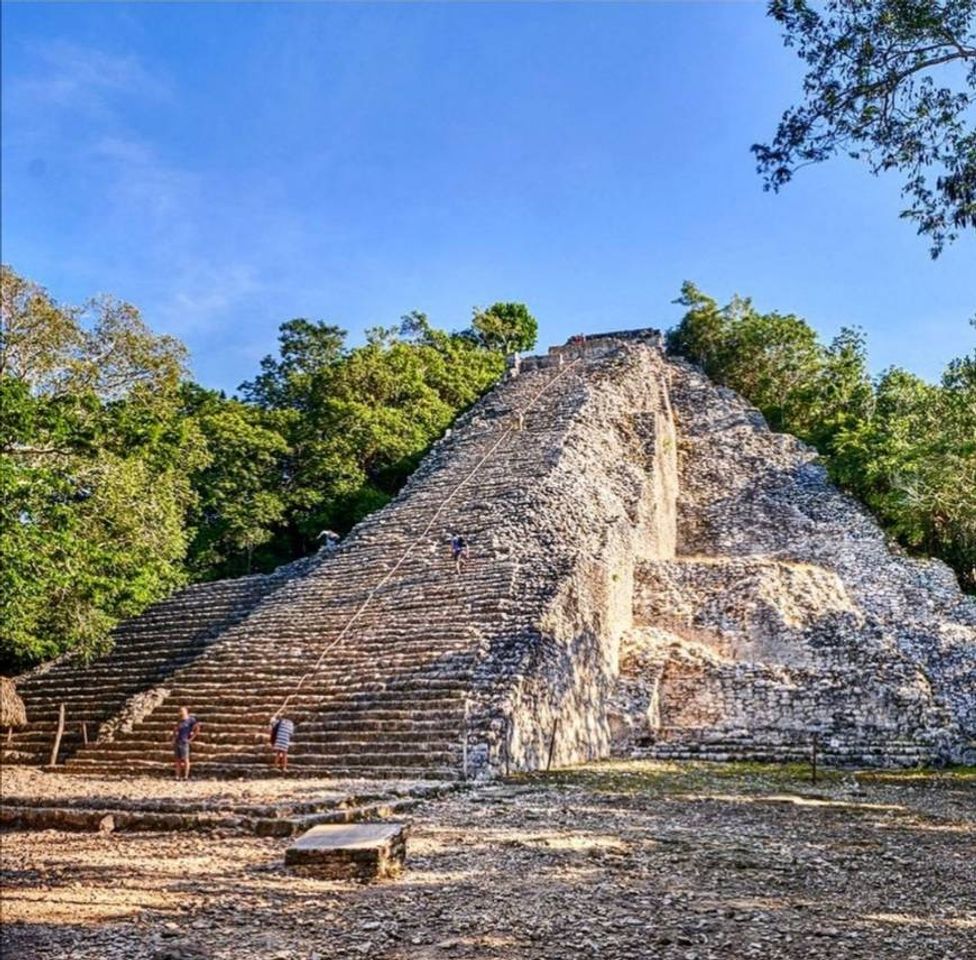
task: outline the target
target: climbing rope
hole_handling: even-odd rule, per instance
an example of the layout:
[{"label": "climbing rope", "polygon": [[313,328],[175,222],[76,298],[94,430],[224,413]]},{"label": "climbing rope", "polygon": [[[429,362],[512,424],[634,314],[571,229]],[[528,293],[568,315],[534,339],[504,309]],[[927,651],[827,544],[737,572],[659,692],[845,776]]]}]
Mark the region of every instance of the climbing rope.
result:
[{"label": "climbing rope", "polygon": [[272,723],[284,713],[292,699],[298,694],[308,679],[319,671],[325,658],[346,636],[365,611],[377,593],[394,575],[421,542],[425,540],[443,512],[458,494],[509,437],[520,430],[525,415],[538,401],[542,396],[584,358],[579,356],[566,364],[535,393],[526,404],[515,413],[514,418],[519,427],[510,425],[506,428],[474,466],[450,492],[433,513],[423,530],[407,546],[395,564],[375,585],[352,616],[348,620],[332,642],[322,651],[313,667],[300,678],[293,692],[288,695],[272,718]]}]

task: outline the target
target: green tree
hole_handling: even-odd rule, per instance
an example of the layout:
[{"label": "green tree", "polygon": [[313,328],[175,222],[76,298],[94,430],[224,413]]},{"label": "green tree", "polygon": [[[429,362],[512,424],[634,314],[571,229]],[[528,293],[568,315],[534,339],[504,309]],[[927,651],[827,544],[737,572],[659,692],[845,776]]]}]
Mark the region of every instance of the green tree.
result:
[{"label": "green tree", "polygon": [[840,434],[833,457],[833,471],[843,483],[884,520],[889,530],[908,546],[941,557],[956,569],[962,583],[970,589],[976,588],[976,502],[972,494],[976,480],[976,355],[952,362],[940,384],[930,384],[896,367],[884,372],[877,382],[872,414]]},{"label": "green tree", "polygon": [[3,268],[0,403],[0,656],[6,669],[72,649],[88,654],[104,647],[111,625],[169,592],[184,579],[182,563],[187,541],[185,514],[194,497],[186,473],[204,455],[198,434],[180,415],[174,390],[182,372],[184,352],[176,341],[151,335],[133,307],[106,298],[79,308],[61,307],[38,286]]},{"label": "green tree", "polygon": [[471,335],[486,349],[506,354],[531,350],[536,344],[538,332],[537,320],[532,315],[525,304],[516,302],[497,302],[486,309],[475,308],[472,322]]},{"label": "green tree", "polygon": [[63,375],[65,362],[80,345],[82,337],[77,320],[78,311],[55,303],[41,286],[16,274],[8,265],[1,265],[0,273],[0,376],[24,383],[39,392],[52,385]]},{"label": "green tree", "polygon": [[182,390],[183,409],[203,438],[207,454],[190,477],[197,497],[187,518],[192,534],[186,561],[190,573],[196,578],[227,577],[251,572],[255,550],[271,541],[285,515],[284,468],[290,450],[274,414],[191,384],[185,384]]},{"label": "green tree", "polygon": [[803,319],[791,314],[759,313],[750,300],[736,297],[724,307],[686,281],[677,302],[687,308],[681,323],[667,334],[668,349],[697,363],[714,379],[738,391],[761,409],[773,428],[792,432],[811,442],[826,446],[852,410],[858,409],[871,398],[863,338],[857,330],[845,330],[828,348],[821,344],[814,330]]},{"label": "green tree", "polygon": [[976,487],[976,349],[970,355],[951,361],[943,377],[939,418],[943,440],[940,451],[945,468],[939,476],[939,499],[934,511],[937,552],[957,570],[970,589],[976,591],[976,496],[972,495]]},{"label": "green tree", "polygon": [[686,311],[680,324],[668,331],[666,339],[669,351],[684,357],[703,368],[711,375],[716,376],[721,368],[727,337],[727,311],[722,310],[716,300],[700,291],[694,283],[686,281],[682,284],[680,296],[673,302],[685,307]]},{"label": "green tree", "polygon": [[323,391],[332,369],[340,362],[345,354],[344,342],[347,332],[325,322],[296,318],[281,325],[279,329],[279,358],[267,354],[261,362],[261,372],[254,380],[243,383],[240,389],[245,400],[266,408],[307,409],[303,405]]},{"label": "green tree", "polygon": [[976,227],[976,134],[971,119],[976,97],[976,0],[829,0],[815,5],[807,0],[770,0],[768,14],[781,24],[786,45],[795,49],[808,69],[803,85],[804,102],[785,111],[771,143],[752,146],[767,189],[779,190],[803,167],[843,153],[866,162],[874,174],[896,170],[903,179],[902,195],[909,201],[901,216],[915,221],[919,233],[930,238],[933,258],[964,229]]}]

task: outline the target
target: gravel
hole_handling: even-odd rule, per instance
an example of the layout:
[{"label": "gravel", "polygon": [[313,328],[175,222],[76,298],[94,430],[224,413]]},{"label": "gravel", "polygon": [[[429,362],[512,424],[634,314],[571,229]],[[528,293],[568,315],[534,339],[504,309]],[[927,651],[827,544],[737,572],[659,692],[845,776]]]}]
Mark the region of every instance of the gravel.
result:
[{"label": "gravel", "polygon": [[[632,762],[600,764],[476,788],[422,804],[413,821],[405,875],[397,881],[371,885],[297,878],[283,870],[284,841],[269,838],[168,834],[7,833],[3,839],[3,960],[61,958],[183,960],[376,958],[656,958],[690,960],[747,958],[968,960],[976,955],[976,772],[831,775],[814,786],[801,769]],[[209,789],[266,789],[266,785],[220,784]],[[297,781],[293,789],[317,789]]]}]

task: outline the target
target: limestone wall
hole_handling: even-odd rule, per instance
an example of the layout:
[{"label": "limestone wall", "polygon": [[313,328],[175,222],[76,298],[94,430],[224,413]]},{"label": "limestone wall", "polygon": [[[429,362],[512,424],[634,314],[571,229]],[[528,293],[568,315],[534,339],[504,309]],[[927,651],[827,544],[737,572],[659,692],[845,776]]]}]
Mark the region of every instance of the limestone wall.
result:
[{"label": "limestone wall", "polygon": [[[760,414],[732,392],[718,387],[685,363],[670,361],[669,367],[679,442],[678,549],[673,561],[643,564],[636,575],[634,647],[644,652],[626,664],[617,699],[621,730],[618,750],[661,756],[754,756],[775,760],[808,749],[815,733],[834,761],[901,764],[976,761],[976,599],[962,595],[949,569],[937,561],[912,559],[890,543],[869,514],[830,483],[813,450],[789,436],[770,432]],[[646,675],[655,676],[656,713],[649,717]]]},{"label": "limestone wall", "polygon": [[580,761],[607,755],[610,749],[609,702],[618,679],[620,638],[632,626],[634,569],[643,559],[672,557],[676,539],[676,446],[663,357],[653,345],[610,343],[584,354],[576,375],[577,404],[570,422],[549,451],[549,471],[534,482],[524,518],[527,539],[520,538],[518,584],[529,620],[521,631],[497,636],[479,669],[472,712],[470,757],[481,771],[543,768],[552,756],[553,764]]}]

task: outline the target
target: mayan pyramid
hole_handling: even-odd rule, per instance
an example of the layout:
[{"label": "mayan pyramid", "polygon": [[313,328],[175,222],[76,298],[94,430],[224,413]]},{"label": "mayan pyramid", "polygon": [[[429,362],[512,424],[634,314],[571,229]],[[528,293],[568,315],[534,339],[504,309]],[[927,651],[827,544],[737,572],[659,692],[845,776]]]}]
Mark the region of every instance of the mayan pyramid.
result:
[{"label": "mayan pyramid", "polygon": [[[69,771],[111,773],[170,772],[169,734],[180,705],[187,704],[203,723],[193,756],[197,775],[251,775],[268,771],[267,722],[283,708],[297,723],[291,761],[294,772],[338,776],[476,777],[618,755],[781,760],[807,756],[814,735],[828,763],[891,765],[976,761],[976,605],[941,562],[908,558],[890,544],[866,511],[831,485],[814,452],[790,436],[772,433],[756,410],[691,367],[663,355],[660,334],[647,330],[579,339],[519,363],[438,442],[394,502],[359,524],[334,552],[321,552],[273,573],[188,587],[117,628],[113,652],[87,665],[68,657],[18,679],[31,723],[7,746],[7,759],[47,764],[61,704],[67,718],[59,758]],[[446,545],[451,532],[461,532],[472,546],[469,567],[458,576]]]}]

